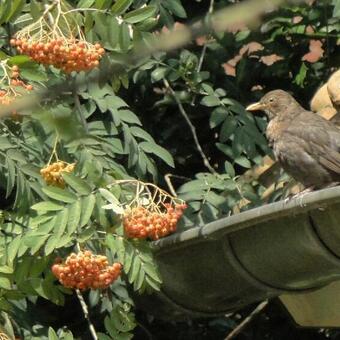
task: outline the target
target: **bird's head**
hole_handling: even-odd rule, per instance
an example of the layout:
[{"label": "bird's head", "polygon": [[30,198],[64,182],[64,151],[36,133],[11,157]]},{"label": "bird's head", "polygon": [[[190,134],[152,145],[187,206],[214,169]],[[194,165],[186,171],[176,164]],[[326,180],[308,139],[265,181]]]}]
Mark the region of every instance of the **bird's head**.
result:
[{"label": "bird's head", "polygon": [[273,90],[264,95],[259,102],[250,105],[245,109],[248,111],[264,111],[267,115],[270,120],[278,116],[282,115],[293,114],[300,111],[295,109],[301,108],[295,99],[288,93],[282,90]]}]

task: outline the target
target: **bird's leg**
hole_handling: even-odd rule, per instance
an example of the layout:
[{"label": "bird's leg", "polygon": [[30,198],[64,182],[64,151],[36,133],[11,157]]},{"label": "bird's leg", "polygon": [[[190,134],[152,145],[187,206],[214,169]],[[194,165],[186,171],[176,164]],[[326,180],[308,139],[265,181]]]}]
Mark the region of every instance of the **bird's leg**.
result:
[{"label": "bird's leg", "polygon": [[306,188],[300,192],[291,196],[290,196],[284,200],[285,205],[293,199],[297,199],[301,200],[300,202],[300,206],[303,206],[302,201],[302,197],[303,199],[304,195],[313,191],[315,187],[313,186],[309,186],[311,187]]}]

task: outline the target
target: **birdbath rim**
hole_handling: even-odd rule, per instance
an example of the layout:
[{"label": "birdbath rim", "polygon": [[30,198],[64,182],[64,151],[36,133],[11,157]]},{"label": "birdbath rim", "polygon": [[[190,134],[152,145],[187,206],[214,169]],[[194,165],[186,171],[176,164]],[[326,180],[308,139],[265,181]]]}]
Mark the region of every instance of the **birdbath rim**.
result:
[{"label": "birdbath rim", "polygon": [[200,227],[195,227],[152,242],[152,246],[155,251],[159,250],[180,244],[192,241],[198,241],[203,238],[206,239],[213,239],[218,238],[225,234],[231,233],[252,226],[252,225],[290,215],[299,214],[313,209],[325,207],[330,204],[334,204],[340,202],[340,186],[324,189],[305,194],[300,197],[293,198],[263,205],[231,216],[224,217]]}]

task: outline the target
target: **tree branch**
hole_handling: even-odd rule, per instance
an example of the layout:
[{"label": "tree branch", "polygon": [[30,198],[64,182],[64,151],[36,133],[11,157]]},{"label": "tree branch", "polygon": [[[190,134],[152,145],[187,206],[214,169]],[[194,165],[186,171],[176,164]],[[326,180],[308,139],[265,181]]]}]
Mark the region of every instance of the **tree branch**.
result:
[{"label": "tree branch", "polygon": [[95,329],[94,326],[91,321],[89,315],[89,313],[87,305],[79,289],[76,289],[76,291],[77,297],[80,303],[84,316],[87,321],[90,332],[92,336],[93,340],[98,340],[98,337]]},{"label": "tree branch", "polygon": [[229,333],[225,339],[225,340],[229,340],[233,339],[250,323],[254,318],[256,316],[267,306],[268,302],[268,300],[266,300],[262,302],[242,321],[234,330],[233,330]]},{"label": "tree branch", "polygon": [[182,104],[178,98],[175,92],[171,87],[169,83],[166,79],[163,79],[163,82],[166,88],[170,93],[174,99],[177,105],[180,112],[184,118],[188,125],[191,131],[197,149],[201,156],[203,160],[203,163],[210,172],[214,174],[218,174],[215,170],[211,165],[208,159],[204,153],[202,148],[199,142],[195,127],[190,120]]},{"label": "tree branch", "polygon": [[75,85],[73,89],[73,94],[75,106],[77,110],[80,121],[83,126],[84,129],[87,134],[88,132],[88,128],[87,123],[82,111],[81,106],[81,105],[78,94],[77,93]]},{"label": "tree branch", "polygon": [[[207,48],[208,40],[210,36],[210,35],[205,39],[207,39],[203,45],[203,46],[199,60],[199,62],[196,71],[198,73],[200,72],[202,67],[206,52]],[[210,3],[208,11],[208,15],[210,15],[213,13],[214,7],[214,0],[210,0]],[[193,106],[194,106],[197,95],[195,94],[192,99],[191,104]]]}]

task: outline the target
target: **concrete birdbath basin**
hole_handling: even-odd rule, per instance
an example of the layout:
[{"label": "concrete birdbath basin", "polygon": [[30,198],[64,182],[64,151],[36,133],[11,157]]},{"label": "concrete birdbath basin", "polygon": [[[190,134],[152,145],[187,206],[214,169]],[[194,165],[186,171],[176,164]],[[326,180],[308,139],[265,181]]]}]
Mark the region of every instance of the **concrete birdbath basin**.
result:
[{"label": "concrete birdbath basin", "polygon": [[317,290],[340,278],[340,186],[306,194],[301,198],[293,199],[286,203],[282,201],[246,211],[236,215],[218,220],[199,228],[195,228],[176,234],[153,243],[155,255],[163,281],[161,291],[150,296],[137,297],[136,302],[156,316],[182,320],[185,316],[196,317],[215,316],[231,312],[252,303],[286,294],[300,294]]}]

